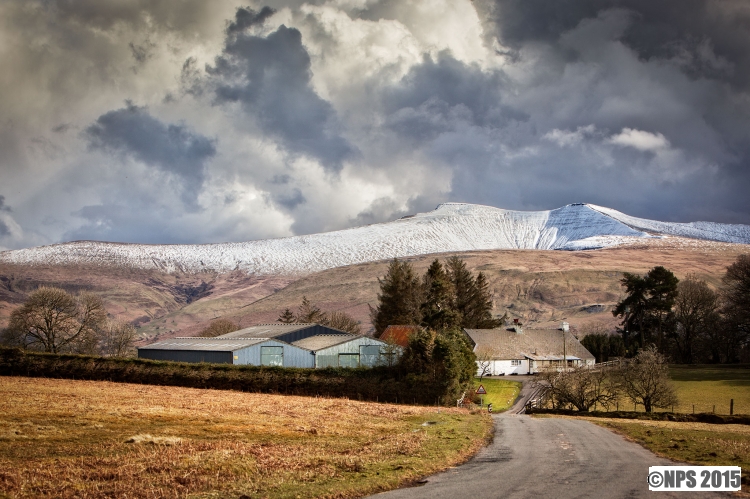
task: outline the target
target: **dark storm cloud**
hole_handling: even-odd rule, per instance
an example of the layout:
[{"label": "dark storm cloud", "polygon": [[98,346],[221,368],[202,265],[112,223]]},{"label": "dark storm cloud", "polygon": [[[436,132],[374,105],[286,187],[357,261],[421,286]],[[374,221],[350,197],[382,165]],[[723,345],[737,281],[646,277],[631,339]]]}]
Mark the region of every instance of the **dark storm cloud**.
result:
[{"label": "dark storm cloud", "polygon": [[[6,223],[0,218],[0,237],[6,236],[11,234],[10,230]],[[5,197],[2,195],[0,195],[0,212],[4,212],[8,213],[12,212],[11,207],[5,204]]]},{"label": "dark storm cloud", "polygon": [[[502,1],[473,3],[485,18],[485,32],[493,32],[514,57],[505,57],[506,66],[495,70],[464,63],[445,53],[413,66],[400,83],[381,90],[385,125],[436,165],[445,165],[453,174],[446,200],[473,202],[518,209],[550,209],[572,202],[592,202],[620,209],[633,215],[675,221],[703,219],[750,223],[750,198],[740,193],[750,188],[750,108],[746,96],[747,76],[749,8],[734,2],[561,1]],[[648,147],[638,143],[619,143],[612,138],[626,130],[661,138],[662,147]],[[354,219],[359,222],[381,219],[384,212],[397,212],[387,201],[380,201]],[[555,132],[573,134],[578,129],[591,130],[567,146],[544,137]]]},{"label": "dark storm cloud", "polygon": [[280,194],[276,194],[273,199],[278,204],[282,206],[288,210],[293,210],[301,204],[305,203],[306,199],[299,188],[295,188],[290,191],[286,191]]},{"label": "dark storm cloud", "polygon": [[623,43],[637,52],[643,59],[660,58],[675,59],[683,63],[686,71],[692,75],[727,81],[738,87],[747,88],[750,83],[750,5],[743,0],[576,0],[562,0],[551,2],[544,0],[497,0],[487,19],[497,27],[497,33],[504,44],[517,49],[530,42],[556,43],[562,34],[576,27],[584,19],[596,18],[599,13],[613,8],[624,9],[633,14],[635,20],[628,27],[622,38]]},{"label": "dark storm cloud", "polygon": [[148,40],[147,40],[142,44],[135,44],[134,42],[130,42],[128,45],[131,51],[131,53],[135,61],[138,65],[142,65],[153,56],[153,49],[157,46]]},{"label": "dark storm cloud", "polygon": [[72,214],[86,221],[83,225],[66,233],[64,240],[97,240],[119,242],[137,242],[145,244],[162,244],[166,241],[175,244],[194,242],[191,237],[180,224],[174,222],[182,215],[179,211],[172,210],[153,200],[138,198],[139,203],[113,201],[106,204],[85,206]]},{"label": "dark storm cloud", "polygon": [[220,103],[239,102],[246,112],[254,117],[265,132],[280,140],[287,151],[309,155],[317,159],[328,169],[335,171],[340,170],[345,159],[353,154],[353,148],[340,134],[340,125],[332,105],[318,96],[311,85],[311,60],[302,43],[301,32],[283,25],[266,37],[254,36],[240,29],[249,22],[256,23],[265,18],[262,11],[256,15],[248,14],[246,9],[239,9],[234,23],[230,24],[223,54],[215,59],[215,65],[207,69],[215,84],[216,101]]},{"label": "dark storm cloud", "polygon": [[264,23],[266,19],[273,15],[277,11],[265,5],[257,14],[254,10],[247,8],[238,8],[236,13],[235,20],[228,25],[227,29],[227,33],[230,34],[241,32],[254,25],[260,25]]},{"label": "dark storm cloud", "polygon": [[193,204],[205,178],[205,171],[208,160],[216,154],[215,141],[191,131],[184,125],[166,124],[150,115],[146,109],[129,103],[126,107],[103,114],[98,120],[84,131],[91,148],[124,154],[155,168],[173,175],[178,178],[184,189],[183,199],[189,204]]},{"label": "dark storm cloud", "polygon": [[422,141],[434,139],[438,135],[452,130],[461,123],[468,123],[474,126],[497,128],[502,128],[512,121],[525,121],[528,116],[503,104],[504,81],[501,74],[484,72],[479,67],[464,64],[447,53],[440,53],[435,62],[430,56],[425,56],[422,63],[413,67],[397,86],[386,90],[384,97],[385,109],[388,114],[387,125],[402,136]]}]

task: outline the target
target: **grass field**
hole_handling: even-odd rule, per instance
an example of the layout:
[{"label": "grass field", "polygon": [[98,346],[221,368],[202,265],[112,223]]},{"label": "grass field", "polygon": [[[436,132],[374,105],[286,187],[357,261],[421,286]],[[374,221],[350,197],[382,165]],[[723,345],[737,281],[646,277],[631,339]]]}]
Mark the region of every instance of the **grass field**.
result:
[{"label": "grass field", "polygon": [[107,497],[265,497],[272,498],[315,497],[346,498],[389,489],[466,460],[486,441],[491,429],[491,418],[463,410],[356,402],[340,399],[324,399],[102,382],[0,377],[0,497],[102,498]]},{"label": "grass field", "polygon": [[[481,382],[487,392],[483,397],[484,405],[491,403],[493,404],[493,412],[501,412],[510,408],[520,392],[521,384],[520,382],[489,378],[484,377]],[[475,378],[474,388],[475,390],[480,386],[479,378]]]},{"label": "grass field", "polygon": [[712,412],[715,405],[718,414],[729,414],[730,399],[734,399],[734,414],[750,414],[750,365],[708,365],[692,366],[672,365],[670,369],[670,375],[676,387],[680,403],[675,408],[675,412],[691,413],[695,404],[695,412]]}]

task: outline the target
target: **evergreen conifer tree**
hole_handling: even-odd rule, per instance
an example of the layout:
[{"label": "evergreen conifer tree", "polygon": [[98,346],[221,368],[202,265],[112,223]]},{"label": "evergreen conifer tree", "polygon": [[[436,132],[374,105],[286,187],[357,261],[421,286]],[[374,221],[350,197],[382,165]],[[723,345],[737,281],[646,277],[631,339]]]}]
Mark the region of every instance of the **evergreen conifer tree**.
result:
[{"label": "evergreen conifer tree", "polygon": [[324,324],[327,320],[327,314],[318,307],[310,302],[304,295],[303,297],[302,303],[298,309],[298,312],[296,316],[296,322],[303,323],[313,323]]},{"label": "evergreen conifer tree", "polygon": [[290,324],[296,322],[296,318],[294,314],[289,308],[285,308],[283,312],[282,312],[277,320],[277,322],[285,323],[286,324]]},{"label": "evergreen conifer tree", "polygon": [[452,282],[439,260],[435,259],[428,269],[423,279],[424,299],[421,307],[422,315],[422,325],[440,332],[444,330],[460,327],[462,317],[455,307],[455,294]]},{"label": "evergreen conifer tree", "polygon": [[375,337],[379,336],[390,325],[418,325],[421,320],[420,306],[421,300],[421,289],[419,281],[410,263],[393,259],[390,264],[384,279],[379,279],[380,289],[378,296],[378,304],[376,308],[370,307],[370,316],[376,332]]},{"label": "evergreen conifer tree", "polygon": [[489,329],[499,327],[503,321],[492,317],[492,307],[493,309],[492,296],[487,279],[483,272],[479,272],[476,278],[474,288],[474,294],[472,297],[469,315],[464,321],[463,328]]}]

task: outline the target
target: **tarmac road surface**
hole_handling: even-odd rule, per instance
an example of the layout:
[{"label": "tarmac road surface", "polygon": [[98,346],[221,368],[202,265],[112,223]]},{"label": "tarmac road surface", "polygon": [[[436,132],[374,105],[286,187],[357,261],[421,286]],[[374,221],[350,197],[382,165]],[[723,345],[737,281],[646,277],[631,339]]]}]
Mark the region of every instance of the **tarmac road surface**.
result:
[{"label": "tarmac road surface", "polygon": [[654,498],[679,497],[692,499],[722,497],[730,497],[729,493],[676,492],[672,493],[653,492],[648,490],[647,478],[649,466],[677,464],[664,459],[610,431],[583,420],[548,418],[535,418],[509,412],[494,416],[495,428],[494,441],[465,464],[430,477],[424,485],[396,490],[371,496],[378,499],[461,499],[590,498]]}]

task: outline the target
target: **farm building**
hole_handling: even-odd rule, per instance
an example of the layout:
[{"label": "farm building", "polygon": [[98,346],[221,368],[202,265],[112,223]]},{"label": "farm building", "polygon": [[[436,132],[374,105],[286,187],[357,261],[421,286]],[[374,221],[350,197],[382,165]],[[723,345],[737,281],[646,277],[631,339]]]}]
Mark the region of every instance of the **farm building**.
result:
[{"label": "farm building", "polygon": [[250,327],[213,338],[194,337],[165,340],[138,349],[138,358],[187,362],[201,362],[310,368],[319,367],[347,367],[372,366],[388,362],[384,357],[386,344],[379,340],[364,336],[355,335],[317,324],[270,324]]},{"label": "farm building", "polygon": [[264,338],[176,338],[156,343],[139,348],[138,353],[139,358],[185,362],[195,362],[224,363],[242,365],[256,365],[294,367],[314,367],[315,360],[312,352],[274,339]]},{"label": "farm building", "polygon": [[419,330],[419,326],[411,325],[389,325],[382,333],[379,339],[387,343],[391,343],[401,347],[406,348],[411,337],[413,335]]},{"label": "farm building", "polygon": [[362,366],[371,367],[383,363],[382,357],[386,346],[385,342],[365,336],[348,335],[346,338],[339,335],[319,335],[295,341],[292,345],[311,350],[315,356],[315,367],[357,367]]},{"label": "farm building", "polygon": [[291,343],[308,337],[322,335],[344,335],[352,336],[349,333],[325,326],[317,324],[266,324],[253,326],[219,336],[222,338],[273,338],[287,343]]},{"label": "farm building", "polygon": [[568,331],[557,329],[533,329],[525,330],[519,327],[491,329],[465,329],[464,331],[473,346],[473,350],[477,356],[478,376],[484,371],[484,375],[533,374],[548,367],[563,368],[565,363],[569,367],[594,364],[596,358]]}]

